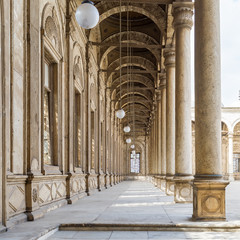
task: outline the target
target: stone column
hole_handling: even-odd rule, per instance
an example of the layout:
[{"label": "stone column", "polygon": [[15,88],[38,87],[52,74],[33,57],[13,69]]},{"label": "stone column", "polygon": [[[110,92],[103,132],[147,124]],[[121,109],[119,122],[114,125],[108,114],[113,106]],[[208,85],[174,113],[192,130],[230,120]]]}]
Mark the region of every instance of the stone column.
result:
[{"label": "stone column", "polygon": [[175,101],[176,105],[175,125],[176,129],[175,150],[175,175],[174,179],[175,183],[175,188],[174,192],[175,202],[180,203],[192,202],[192,188],[191,184],[193,177],[192,178],[191,138],[191,70],[190,65],[191,61],[190,44],[190,36],[191,28],[193,23],[192,19],[193,13],[193,4],[189,2],[173,2],[173,14],[174,18],[173,25],[175,30],[176,40],[176,97]]},{"label": "stone column", "polygon": [[153,162],[152,166],[153,172],[152,172],[153,174],[154,184],[157,188],[157,183],[156,168],[157,164],[156,160],[157,162],[156,141],[156,132],[157,130],[156,125],[155,112],[153,108],[152,113],[152,120],[153,124],[152,129],[152,143],[151,148],[152,146],[152,151],[153,155],[152,156]]},{"label": "stone column", "polygon": [[160,81],[162,91],[161,92],[161,190],[164,191],[165,191],[166,187],[166,74],[163,74],[161,77],[161,83]]},{"label": "stone column", "polygon": [[169,195],[174,195],[174,183],[173,179],[175,172],[175,49],[173,48],[166,48],[164,52],[166,73],[166,110],[167,108],[166,115],[166,194]]},{"label": "stone column", "polygon": [[231,131],[228,135],[228,152],[229,150],[228,155],[228,171],[229,181],[234,181],[233,172],[233,134]]},{"label": "stone column", "polygon": [[[158,175],[162,174],[161,173],[161,91],[158,90],[157,93],[157,127],[158,125],[157,134],[157,151],[158,155],[157,160],[157,171]],[[158,177],[157,184],[158,188],[162,187],[161,186],[160,176],[159,175]]]},{"label": "stone column", "polygon": [[220,19],[219,0],[195,0],[196,11],[195,20],[195,107],[195,127],[196,173],[193,185],[194,192],[193,203],[193,219],[198,220],[225,220],[225,188],[228,182],[222,180],[221,157],[221,100],[220,45]]}]

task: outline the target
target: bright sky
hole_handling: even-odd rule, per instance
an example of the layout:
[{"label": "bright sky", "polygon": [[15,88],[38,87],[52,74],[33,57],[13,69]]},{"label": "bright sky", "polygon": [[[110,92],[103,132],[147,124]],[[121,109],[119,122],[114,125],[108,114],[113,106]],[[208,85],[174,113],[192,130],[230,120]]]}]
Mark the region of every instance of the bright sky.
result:
[{"label": "bright sky", "polygon": [[[238,97],[240,89],[240,0],[220,0],[221,4],[221,53],[222,57],[221,58],[222,66],[221,70],[222,78],[222,102],[225,107],[238,100]],[[194,28],[192,31],[192,40],[194,36]],[[193,40],[192,43],[192,54],[194,50],[193,45]],[[194,96],[192,93],[192,102],[194,102]],[[194,79],[193,70],[192,71],[192,79]],[[192,59],[195,57],[192,55]],[[192,65],[193,67],[193,60]]]}]

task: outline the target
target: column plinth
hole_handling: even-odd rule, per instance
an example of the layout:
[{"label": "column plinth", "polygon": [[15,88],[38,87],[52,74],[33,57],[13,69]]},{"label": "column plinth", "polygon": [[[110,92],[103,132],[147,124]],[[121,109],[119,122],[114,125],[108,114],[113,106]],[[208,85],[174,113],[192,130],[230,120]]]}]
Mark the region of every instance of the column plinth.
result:
[{"label": "column plinth", "polygon": [[176,36],[176,70],[176,89],[175,102],[176,106],[175,121],[175,127],[176,131],[175,140],[175,175],[174,179],[175,183],[174,198],[177,203],[187,203],[192,202],[192,154],[191,143],[192,139],[191,128],[191,65],[190,38],[191,30],[193,23],[192,17],[193,15],[193,3],[187,2],[173,2],[173,13],[174,19],[173,24]]},{"label": "column plinth", "polygon": [[193,207],[193,220],[208,221],[225,220],[225,189],[229,182],[222,180],[221,136],[221,74],[220,70],[221,66],[220,59],[220,17],[219,0],[196,0],[195,3],[195,88],[195,139],[196,173],[193,185],[194,190],[193,195],[194,202]]},{"label": "column plinth", "polygon": [[192,186],[193,176],[175,176],[174,179],[175,184],[174,191],[174,201],[177,203],[192,203],[193,201],[193,188]]},{"label": "column plinth", "polygon": [[193,220],[210,221],[208,220],[217,221],[221,221],[226,219],[225,212],[225,189],[229,182],[225,181],[203,180],[201,181],[194,181],[193,186],[193,195],[194,193],[193,202]]},{"label": "column plinth", "polygon": [[167,174],[166,179],[166,194],[170,196],[173,196],[174,194],[175,185],[174,176],[168,176]]}]

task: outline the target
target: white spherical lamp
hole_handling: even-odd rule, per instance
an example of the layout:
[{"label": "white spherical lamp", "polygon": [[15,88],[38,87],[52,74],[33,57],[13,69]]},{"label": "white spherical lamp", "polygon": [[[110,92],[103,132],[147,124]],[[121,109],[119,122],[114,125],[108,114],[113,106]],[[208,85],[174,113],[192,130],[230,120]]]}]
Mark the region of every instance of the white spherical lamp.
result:
[{"label": "white spherical lamp", "polygon": [[129,143],[127,144],[131,143],[131,139],[129,137],[127,140],[126,138],[126,143]]},{"label": "white spherical lamp", "polygon": [[99,19],[99,13],[97,9],[92,2],[88,0],[84,0],[81,4],[77,9],[75,15],[77,21],[80,26],[86,29],[90,29],[95,27],[98,23]]},{"label": "white spherical lamp", "polygon": [[125,133],[126,133],[130,132],[131,128],[129,126],[125,126],[124,129],[123,129]]},{"label": "white spherical lamp", "polygon": [[125,114],[125,111],[123,109],[119,109],[116,113],[116,117],[120,119],[124,118]]},{"label": "white spherical lamp", "polygon": [[131,148],[134,149],[135,147],[134,143],[132,146],[131,144]]}]

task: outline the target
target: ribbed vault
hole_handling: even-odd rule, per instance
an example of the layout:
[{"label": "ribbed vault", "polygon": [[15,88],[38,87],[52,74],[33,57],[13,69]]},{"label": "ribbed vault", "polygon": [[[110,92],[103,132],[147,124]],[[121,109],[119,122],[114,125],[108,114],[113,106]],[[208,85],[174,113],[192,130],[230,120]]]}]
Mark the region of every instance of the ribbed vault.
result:
[{"label": "ribbed vault", "polygon": [[[161,69],[162,64],[162,48],[165,42],[166,36],[167,21],[168,9],[166,0],[157,2],[153,4],[136,1],[122,1],[120,9],[120,1],[94,1],[100,13],[100,22],[97,30],[101,33],[100,42],[93,42],[93,45],[99,47],[99,65],[101,70],[105,77],[110,99],[115,104],[110,104],[113,108],[112,113],[122,107],[126,113],[126,117],[121,120],[122,125],[130,124],[134,127],[136,135],[146,135],[147,127],[151,118],[155,96],[155,91],[159,86],[159,75],[163,69]],[[121,12],[121,35],[120,32],[120,10]],[[91,30],[89,35],[94,34],[94,30]],[[121,55],[120,52],[120,36],[121,38]],[[132,131],[127,135],[131,136]],[[122,74],[120,78],[120,70]]]}]

